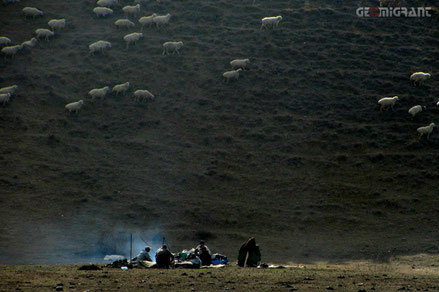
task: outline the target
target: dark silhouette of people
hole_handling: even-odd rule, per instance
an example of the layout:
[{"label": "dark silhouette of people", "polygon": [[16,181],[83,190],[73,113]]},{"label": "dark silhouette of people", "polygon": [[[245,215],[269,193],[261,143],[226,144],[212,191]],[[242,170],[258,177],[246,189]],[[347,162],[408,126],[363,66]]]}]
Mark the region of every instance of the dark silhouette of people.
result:
[{"label": "dark silhouette of people", "polygon": [[207,266],[211,265],[212,261],[212,256],[211,252],[207,246],[206,246],[204,241],[202,239],[199,244],[196,248],[195,250],[195,254],[200,258],[202,267],[203,266]]},{"label": "dark silhouette of people", "polygon": [[261,261],[261,255],[259,247],[256,243],[255,237],[251,237],[242,245],[239,251],[238,258],[238,266],[243,267],[245,266],[250,267],[256,267],[258,266],[258,262]]},{"label": "dark silhouette of people", "polygon": [[159,248],[156,253],[156,259],[157,267],[160,268],[164,268],[169,269],[169,268],[171,264],[174,260],[174,255],[168,250],[167,245],[163,245],[162,248]]}]

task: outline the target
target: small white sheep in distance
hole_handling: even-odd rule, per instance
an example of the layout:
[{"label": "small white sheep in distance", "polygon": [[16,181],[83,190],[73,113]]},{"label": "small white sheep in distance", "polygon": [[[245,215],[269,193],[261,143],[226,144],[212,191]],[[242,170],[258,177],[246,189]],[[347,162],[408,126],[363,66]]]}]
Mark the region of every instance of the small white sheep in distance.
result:
[{"label": "small white sheep in distance", "polygon": [[232,60],[230,63],[232,67],[232,69],[242,68],[244,71],[247,68],[250,61],[249,59],[234,59],[236,60]]},{"label": "small white sheep in distance", "polygon": [[25,17],[32,16],[32,18],[34,18],[38,16],[43,16],[44,14],[44,12],[36,8],[32,7],[24,7],[22,10],[25,16]]},{"label": "small white sheep in distance", "polygon": [[93,11],[97,17],[104,17],[108,15],[112,15],[113,14],[113,10],[109,8],[105,7],[95,7],[93,10]]},{"label": "small white sheep in distance", "polygon": [[122,8],[123,12],[127,15],[131,15],[136,16],[139,14],[140,14],[141,9],[141,5],[139,4],[138,4],[134,6],[129,6],[129,5]]},{"label": "small white sheep in distance", "polygon": [[432,132],[434,127],[435,127],[435,123],[431,123],[431,124],[427,126],[421,127],[418,128],[417,131],[419,133],[419,137],[420,139],[423,135],[427,134],[427,139],[429,139],[429,137]]},{"label": "small white sheep in distance", "polygon": [[11,95],[11,96],[18,90],[18,86],[17,85],[13,85],[11,86],[0,88],[0,94],[5,94],[10,93]]},{"label": "small white sheep in distance", "polygon": [[70,103],[65,106],[65,109],[69,111],[70,114],[73,110],[76,113],[78,113],[79,109],[83,106],[84,102],[83,100],[78,100],[80,101]]},{"label": "small white sheep in distance", "polygon": [[184,46],[183,42],[181,41],[177,41],[179,42],[167,42],[163,43],[163,53],[161,54],[166,55],[164,54],[168,55],[171,51],[174,55],[176,51],[177,54],[180,54],[179,49]]},{"label": "small white sheep in distance", "polygon": [[240,67],[239,69],[225,72],[223,74],[224,80],[227,84],[230,80],[236,79],[236,81],[239,77],[239,72],[243,71],[242,70]]},{"label": "small white sheep in distance", "polygon": [[271,28],[277,27],[279,23],[282,19],[282,16],[277,16],[273,17],[266,17],[262,18],[261,23],[261,25],[260,30],[262,30],[264,28],[273,27]]},{"label": "small white sheep in distance", "polygon": [[0,103],[2,103],[4,105],[10,101],[11,93],[6,93],[4,94],[0,94]]},{"label": "small white sheep in distance", "polygon": [[126,28],[133,27],[136,25],[133,22],[127,19],[120,19],[116,20],[114,24],[115,24],[117,28],[124,28],[122,27]]},{"label": "small white sheep in distance", "polygon": [[414,72],[410,77],[410,81],[415,85],[419,85],[423,82],[427,80],[431,77],[431,74],[422,72]]},{"label": "small white sheep in distance", "polygon": [[20,45],[24,48],[32,48],[37,44],[38,40],[35,38],[30,39],[32,40],[25,41]]},{"label": "small white sheep in distance", "polygon": [[8,56],[12,57],[19,51],[24,47],[20,45],[13,45],[15,46],[11,46],[3,47],[1,51],[4,54],[5,58]]},{"label": "small white sheep in distance", "polygon": [[393,96],[395,97],[387,97],[381,98],[378,102],[378,103],[380,106],[380,111],[389,107],[391,107],[392,110],[397,100],[399,100],[399,97],[397,96]]},{"label": "small white sheep in distance", "polygon": [[65,27],[66,21],[65,19],[53,19],[48,22],[48,26],[54,31],[58,29],[61,29]]},{"label": "small white sheep in distance", "polygon": [[0,46],[3,46],[7,45],[11,43],[11,40],[9,38],[5,37],[1,36],[3,37],[0,37]]},{"label": "small white sheep in distance", "polygon": [[168,24],[170,20],[171,16],[171,14],[167,13],[169,14],[156,16],[153,19],[153,21],[156,25],[157,28],[164,25]]},{"label": "small white sheep in distance", "polygon": [[117,0],[100,0],[95,3],[99,6],[110,7],[115,6],[119,4],[119,1]]},{"label": "small white sheep in distance", "polygon": [[116,93],[116,95],[119,95],[119,93],[124,93],[129,89],[130,85],[130,83],[128,82],[124,82],[126,83],[120,84],[115,85],[112,89],[112,91]]},{"label": "small white sheep in distance", "polygon": [[144,100],[148,98],[151,98],[149,99],[154,100],[155,96],[150,92],[147,90],[136,90],[134,93],[134,95],[135,101]]},{"label": "small white sheep in distance", "polygon": [[154,24],[154,17],[158,16],[157,15],[156,13],[151,14],[153,15],[148,16],[144,16],[139,19],[139,23],[141,24],[141,30],[143,31],[144,26],[152,26],[150,25]]},{"label": "small white sheep in distance", "polygon": [[125,41],[127,45],[127,50],[129,46],[129,44],[134,43],[134,46],[138,40],[142,38],[143,38],[143,33],[139,33],[135,32],[136,33],[131,33],[124,36],[123,38]]},{"label": "small white sheep in distance", "polygon": [[49,38],[55,35],[55,32],[51,31],[52,30],[46,29],[41,28],[36,30],[35,31],[37,39],[40,39],[44,37],[48,42]]},{"label": "small white sheep in distance", "polygon": [[108,86],[104,86],[106,87],[93,89],[89,91],[89,95],[91,96],[93,100],[96,98],[103,98],[109,93],[110,89]]},{"label": "small white sheep in distance", "polygon": [[93,54],[92,55],[96,52],[104,52],[104,50],[107,50],[111,48],[112,47],[111,43],[107,41],[99,40],[89,45],[89,54]]},{"label": "small white sheep in distance", "polygon": [[412,117],[414,117],[419,113],[423,111],[423,110],[427,108],[425,106],[418,105],[411,107],[408,112],[408,113],[412,115]]}]

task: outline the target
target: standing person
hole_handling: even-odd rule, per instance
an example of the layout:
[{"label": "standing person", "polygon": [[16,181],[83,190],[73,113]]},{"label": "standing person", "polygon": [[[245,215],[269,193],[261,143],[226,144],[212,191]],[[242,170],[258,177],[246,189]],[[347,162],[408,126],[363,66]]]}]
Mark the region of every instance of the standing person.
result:
[{"label": "standing person", "polygon": [[256,243],[255,237],[251,237],[242,245],[239,251],[238,258],[238,266],[243,267],[245,266],[250,267],[257,267],[259,261],[261,261],[261,255],[259,247]]},{"label": "standing person", "polygon": [[171,264],[173,260],[174,262],[174,255],[168,250],[167,245],[164,244],[162,247],[163,248],[159,248],[156,253],[156,259],[157,267],[160,268],[164,268],[169,269],[169,268]]},{"label": "standing person", "polygon": [[202,267],[203,266],[207,266],[211,265],[212,261],[212,255],[210,250],[205,244],[204,240],[201,240],[199,244],[195,249],[195,254],[200,258]]}]

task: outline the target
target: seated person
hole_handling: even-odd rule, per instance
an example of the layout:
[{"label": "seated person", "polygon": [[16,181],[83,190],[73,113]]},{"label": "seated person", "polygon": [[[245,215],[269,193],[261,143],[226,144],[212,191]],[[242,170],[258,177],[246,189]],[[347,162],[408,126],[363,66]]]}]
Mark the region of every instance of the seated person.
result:
[{"label": "seated person", "polygon": [[156,253],[156,259],[157,267],[160,268],[164,268],[169,269],[170,266],[174,260],[174,255],[168,250],[167,245],[163,245],[162,248],[159,248]]},{"label": "seated person", "polygon": [[207,266],[211,265],[212,261],[212,256],[211,252],[207,246],[206,246],[204,241],[202,240],[201,240],[199,245],[196,247],[195,251],[196,255],[200,258],[202,267],[203,266]]}]

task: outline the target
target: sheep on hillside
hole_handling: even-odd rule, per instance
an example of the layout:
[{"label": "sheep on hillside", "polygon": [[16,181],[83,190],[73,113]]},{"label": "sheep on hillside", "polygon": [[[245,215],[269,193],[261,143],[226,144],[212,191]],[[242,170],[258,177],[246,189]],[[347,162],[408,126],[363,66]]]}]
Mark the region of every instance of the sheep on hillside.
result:
[{"label": "sheep on hillside", "polygon": [[431,124],[427,126],[421,127],[418,128],[417,131],[419,133],[419,137],[420,139],[423,135],[427,134],[427,139],[429,139],[429,137],[432,132],[434,127],[435,127],[435,123],[431,123]]},{"label": "sheep on hillside", "polygon": [[49,38],[54,36],[55,34],[56,33],[48,29],[45,29],[41,28],[36,30],[35,31],[37,40],[38,39],[40,39],[44,37],[48,42]]},{"label": "sheep on hillside", "polygon": [[154,24],[154,17],[158,16],[157,15],[156,13],[151,14],[153,15],[148,16],[144,16],[139,19],[139,23],[141,24],[141,30],[143,31],[144,26],[152,26],[150,25]]},{"label": "sheep on hillside", "polygon": [[37,44],[38,40],[35,38],[30,39],[32,40],[25,41],[20,45],[24,48],[32,48]]},{"label": "sheep on hillside", "polygon": [[22,10],[25,17],[31,16],[33,18],[44,15],[44,12],[36,8],[32,7],[24,7]]},{"label": "sheep on hillside", "polygon": [[221,75],[224,77],[224,81],[227,83],[231,80],[237,80],[239,78],[239,74],[242,70],[240,67],[239,69],[225,72]]},{"label": "sheep on hillside", "polygon": [[271,28],[277,27],[279,23],[282,19],[282,16],[276,16],[274,17],[264,17],[261,21],[261,25],[260,30],[262,30],[264,28],[273,27]]},{"label": "sheep on hillside", "polygon": [[412,115],[412,117],[414,117],[420,112],[421,112],[427,108],[425,106],[417,105],[412,107],[411,107],[408,112],[408,113]]},{"label": "sheep on hillside", "polygon": [[393,96],[395,97],[387,97],[381,98],[378,102],[378,103],[380,106],[380,111],[389,107],[390,107],[392,110],[394,106],[397,100],[398,102],[399,98],[398,96]]},{"label": "sheep on hillside", "polygon": [[146,100],[144,99],[151,98],[149,99],[154,100],[155,96],[150,92],[147,90],[136,90],[134,93],[135,101]]},{"label": "sheep on hillside", "polygon": [[70,114],[73,110],[76,113],[78,113],[79,109],[83,106],[84,102],[83,100],[78,100],[80,101],[70,103],[65,106],[65,109],[69,111]]},{"label": "sheep on hillside", "polygon": [[15,46],[11,46],[3,47],[1,51],[4,55],[5,59],[9,56],[12,57],[19,51],[24,47],[20,45],[13,45]]},{"label": "sheep on hillside", "polygon": [[430,78],[431,76],[431,74],[422,72],[414,72],[410,77],[410,81],[415,85],[419,85]]},{"label": "sheep on hillside", "polygon": [[136,25],[133,22],[127,19],[120,19],[116,20],[114,24],[115,24],[117,28],[122,28],[122,27],[126,28],[133,27]]},{"label": "sheep on hillside", "polygon": [[171,14],[167,13],[169,14],[156,16],[153,19],[153,21],[156,25],[157,28],[164,25],[168,24],[170,20],[171,16]]},{"label": "sheep on hillside", "polygon": [[128,82],[124,82],[126,83],[120,84],[115,85],[112,89],[112,91],[116,93],[116,95],[119,95],[119,93],[124,93],[129,89],[130,85],[130,83]]},{"label": "sheep on hillside", "polygon": [[126,6],[122,8],[123,12],[127,15],[131,15],[136,16],[139,14],[140,14],[141,8],[140,4],[138,4],[134,6]]},{"label": "sheep on hillside", "polygon": [[93,10],[93,11],[97,17],[104,17],[108,15],[112,15],[113,14],[113,10],[109,8],[105,7],[95,7]]},{"label": "sheep on hillside", "polygon": [[89,45],[89,54],[93,55],[96,52],[104,52],[104,50],[107,50],[111,48],[112,47],[111,43],[107,41],[99,40]]},{"label": "sheep on hillside", "polygon": [[110,89],[108,86],[106,86],[102,88],[98,88],[90,90],[88,94],[92,97],[93,101],[96,98],[103,98],[109,93]]},{"label": "sheep on hillside", "polygon": [[168,55],[171,51],[173,55],[174,53],[180,54],[179,49],[184,46],[184,45],[182,41],[177,41],[179,42],[165,42],[163,45],[163,51],[162,55]]},{"label": "sheep on hillside", "polygon": [[13,86],[9,86],[1,88],[0,89],[0,94],[5,94],[10,93],[11,95],[11,96],[18,90],[18,86],[16,85],[11,85]]},{"label": "sheep on hillside", "polygon": [[135,32],[136,33],[132,33],[125,35],[123,39],[124,39],[127,45],[126,47],[128,50],[129,44],[133,43],[136,44],[136,43],[139,39],[143,38],[143,33],[139,33]]},{"label": "sheep on hillside", "polygon": [[48,26],[54,31],[58,29],[61,29],[65,27],[66,21],[65,19],[53,19],[48,22]]},{"label": "sheep on hillside", "polygon": [[0,46],[4,46],[10,44],[11,42],[11,40],[9,38],[2,36],[0,38]]},{"label": "sheep on hillside", "polygon": [[240,68],[244,70],[247,68],[250,61],[249,59],[234,59],[236,60],[232,60],[230,63],[232,67],[232,69],[235,69]]}]

